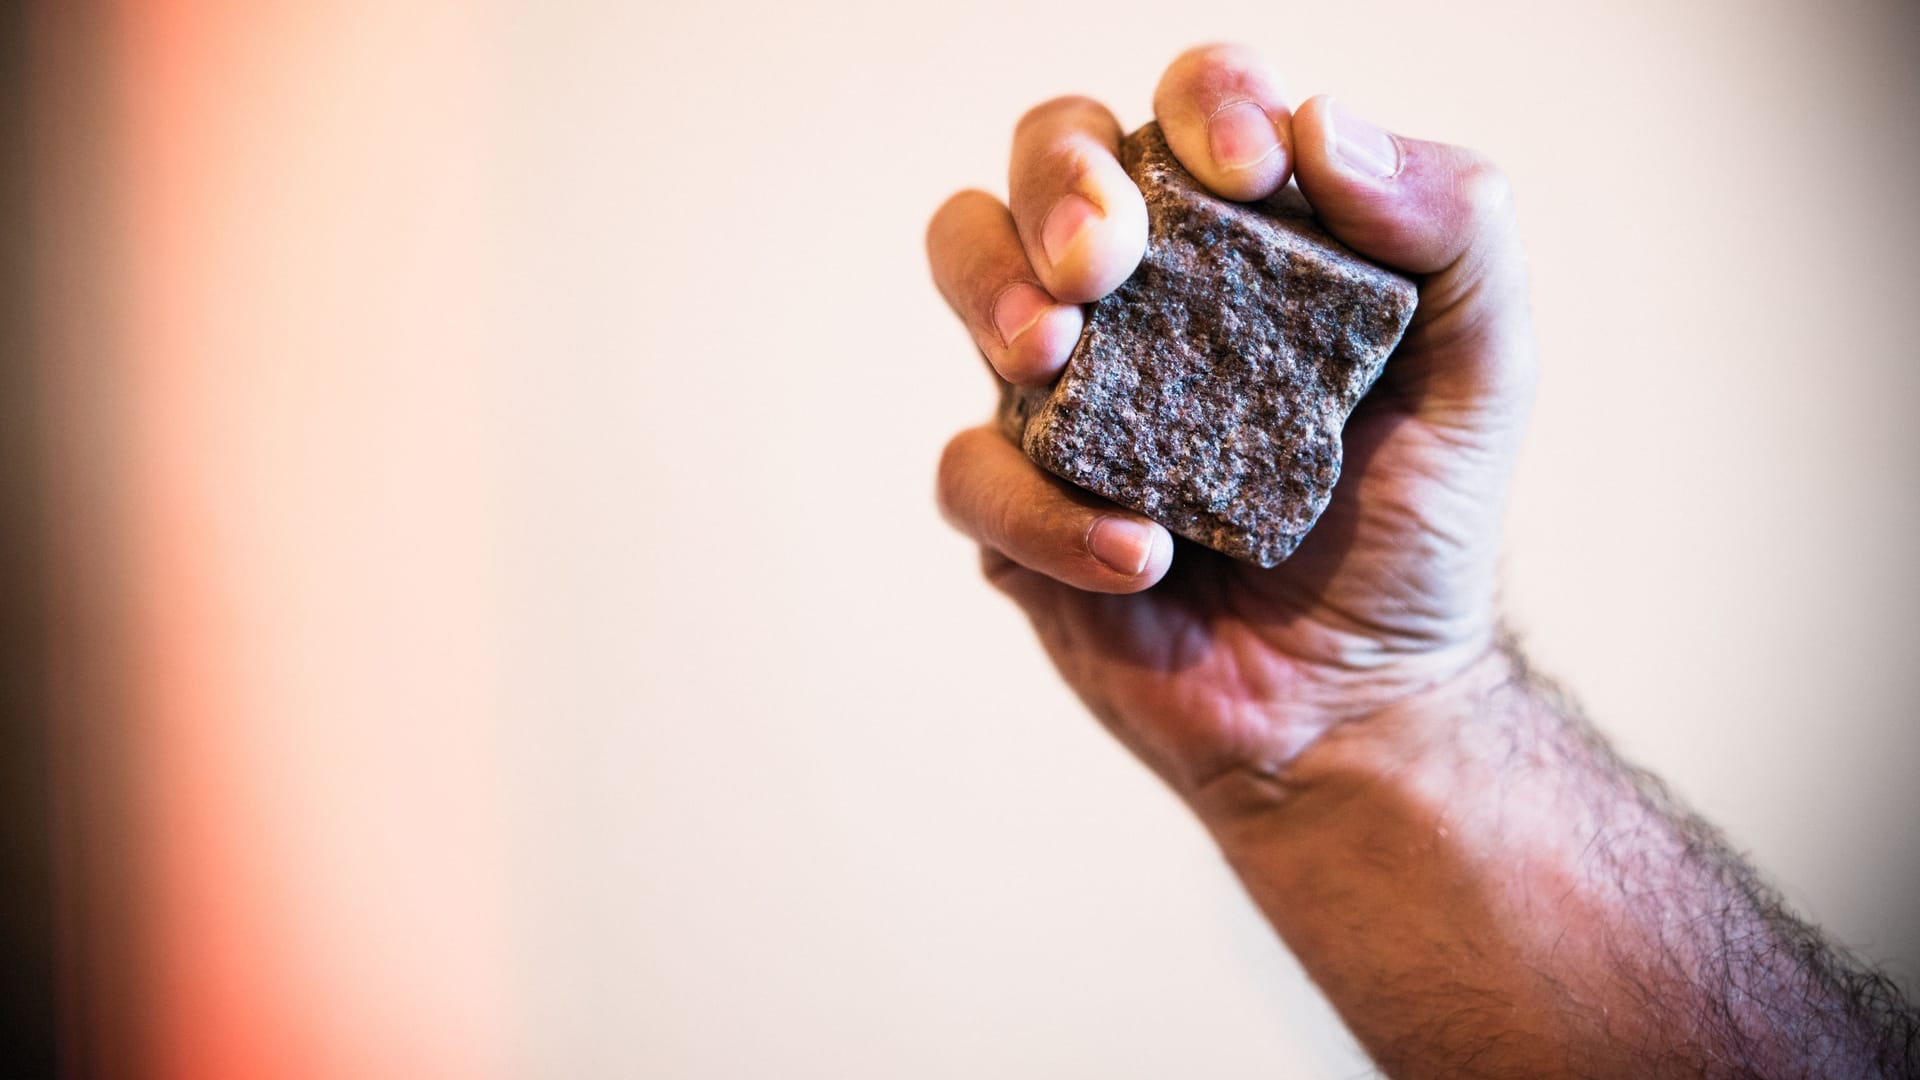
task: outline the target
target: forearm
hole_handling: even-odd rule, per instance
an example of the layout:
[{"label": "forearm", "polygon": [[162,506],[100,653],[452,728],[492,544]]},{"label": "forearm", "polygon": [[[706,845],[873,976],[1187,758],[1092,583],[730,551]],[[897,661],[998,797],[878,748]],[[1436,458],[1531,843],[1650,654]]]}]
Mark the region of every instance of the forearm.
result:
[{"label": "forearm", "polygon": [[1215,785],[1201,802],[1201,811],[1254,898],[1378,1063],[1394,1075],[1598,1074],[1603,1075],[1869,1075],[1915,1068],[1915,1020],[1886,982],[1861,973],[1788,915],[1711,829],[1674,808],[1656,785],[1621,763],[1578,716],[1502,651],[1447,687],[1332,731],[1273,780],[1251,774]]}]

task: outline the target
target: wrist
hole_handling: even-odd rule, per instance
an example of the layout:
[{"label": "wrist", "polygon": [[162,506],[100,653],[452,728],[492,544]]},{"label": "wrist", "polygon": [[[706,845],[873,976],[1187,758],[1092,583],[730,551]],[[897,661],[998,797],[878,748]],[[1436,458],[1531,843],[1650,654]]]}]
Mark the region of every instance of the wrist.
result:
[{"label": "wrist", "polygon": [[1433,794],[1433,787],[1457,785],[1459,771],[1480,756],[1473,746],[1498,735],[1504,717],[1531,695],[1522,663],[1503,642],[1491,639],[1449,657],[1429,656],[1420,668],[1403,667],[1343,675],[1338,693],[1329,694],[1323,730],[1290,758],[1272,761],[1251,759],[1224,770],[1188,794],[1188,803],[1230,856],[1236,847],[1259,843],[1300,826],[1295,821],[1316,817],[1327,804],[1374,798],[1399,800]]}]

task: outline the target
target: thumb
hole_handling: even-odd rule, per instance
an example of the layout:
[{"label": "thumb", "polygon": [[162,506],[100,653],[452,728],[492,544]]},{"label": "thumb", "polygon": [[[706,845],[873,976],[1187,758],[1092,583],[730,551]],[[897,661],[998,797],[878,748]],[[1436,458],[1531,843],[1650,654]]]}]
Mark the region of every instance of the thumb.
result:
[{"label": "thumb", "polygon": [[1420,306],[1396,359],[1401,376],[1411,380],[1423,407],[1482,410],[1488,406],[1524,408],[1531,397],[1534,363],[1525,274],[1510,186],[1501,171],[1482,155],[1469,149],[1394,135],[1365,120],[1327,95],[1306,102],[1291,119],[1299,187],[1328,231],[1361,254],[1420,279]]}]

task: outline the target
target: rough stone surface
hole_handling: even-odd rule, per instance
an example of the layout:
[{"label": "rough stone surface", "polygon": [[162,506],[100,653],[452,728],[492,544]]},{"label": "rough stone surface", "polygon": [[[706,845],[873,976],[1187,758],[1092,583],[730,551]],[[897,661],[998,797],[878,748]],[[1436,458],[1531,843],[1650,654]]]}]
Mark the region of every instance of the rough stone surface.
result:
[{"label": "rough stone surface", "polygon": [[1036,463],[1067,480],[1160,522],[1175,533],[1237,558],[1270,568],[1291,554],[1324,511],[1341,468],[1341,428],[1406,328],[1416,304],[1415,285],[1342,247],[1314,222],[1303,200],[1290,190],[1260,204],[1234,204],[1206,194],[1174,158],[1155,123],[1126,139],[1121,162],[1145,195],[1151,225],[1147,255],[1130,280],[1095,306],[1062,375],[1052,388],[1007,388],[1001,408],[1001,427]]}]

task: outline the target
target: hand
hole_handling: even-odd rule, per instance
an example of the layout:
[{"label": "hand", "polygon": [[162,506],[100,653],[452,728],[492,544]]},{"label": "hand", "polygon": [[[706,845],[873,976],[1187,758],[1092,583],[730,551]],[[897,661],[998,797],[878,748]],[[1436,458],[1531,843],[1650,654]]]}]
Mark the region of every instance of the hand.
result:
[{"label": "hand", "polygon": [[[1174,61],[1153,102],[1170,146],[1199,181],[1224,198],[1259,199],[1294,177],[1326,227],[1356,251],[1417,278],[1421,301],[1409,331],[1344,431],[1345,468],[1327,511],[1290,560],[1267,572],[1172,538],[1163,528],[1044,474],[990,425],[957,435],[940,462],[939,499],[951,522],[981,543],[987,577],[1024,607],[1059,669],[1097,715],[1192,804],[1260,909],[1387,1075],[1912,1075],[1920,1022],[1887,979],[1859,968],[1782,909],[1751,867],[1607,743],[1495,639],[1494,571],[1509,474],[1531,397],[1535,363],[1510,195],[1498,172],[1471,151],[1386,134],[1322,97],[1290,114],[1268,69],[1243,49],[1208,46]],[[935,215],[927,239],[935,279],[998,375],[1041,386],[1056,376],[1083,325],[1079,308],[1124,282],[1144,253],[1145,205],[1115,159],[1121,131],[1102,106],[1065,98],[1033,109],[1015,130],[1009,207],[977,191],[955,195]]]},{"label": "hand", "polygon": [[[1171,537],[1163,527],[1044,474],[990,424],[956,435],[939,464],[939,500],[950,522],[981,543],[985,576],[1022,606],[1060,671],[1098,717],[1208,819],[1280,796],[1290,763],[1337,725],[1362,720],[1401,700],[1458,686],[1493,651],[1495,565],[1510,471],[1533,392],[1535,360],[1510,192],[1500,172],[1473,151],[1386,133],[1324,96],[1291,113],[1271,69],[1245,48],[1212,45],[1184,53],[1165,71],[1153,108],[1179,160],[1214,193],[1237,201],[1264,198],[1294,177],[1324,225],[1349,247],[1418,281],[1420,305],[1406,336],[1344,430],[1345,470],[1322,520],[1289,561],[1265,571]],[[1042,386],[1058,375],[1083,325],[1080,308],[1122,284],[1142,257],[1147,233],[1144,202],[1115,157],[1122,132],[1108,110],[1085,98],[1062,98],[1032,109],[1014,131],[1009,206],[978,190],[953,195],[936,213],[926,237],[934,279],[1000,378]]]}]

